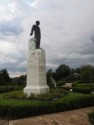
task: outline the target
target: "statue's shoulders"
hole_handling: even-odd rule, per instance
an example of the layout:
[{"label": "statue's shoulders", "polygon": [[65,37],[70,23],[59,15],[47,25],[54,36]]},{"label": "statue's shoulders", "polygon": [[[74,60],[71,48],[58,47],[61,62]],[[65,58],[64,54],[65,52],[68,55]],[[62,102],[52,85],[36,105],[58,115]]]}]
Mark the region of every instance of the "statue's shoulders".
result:
[{"label": "statue's shoulders", "polygon": [[33,25],[34,28],[36,25]]},{"label": "statue's shoulders", "polygon": [[37,25],[33,25],[33,28],[37,27],[35,26]]},{"label": "statue's shoulders", "polygon": [[33,25],[34,30],[35,29],[39,29],[39,26],[35,25]]}]

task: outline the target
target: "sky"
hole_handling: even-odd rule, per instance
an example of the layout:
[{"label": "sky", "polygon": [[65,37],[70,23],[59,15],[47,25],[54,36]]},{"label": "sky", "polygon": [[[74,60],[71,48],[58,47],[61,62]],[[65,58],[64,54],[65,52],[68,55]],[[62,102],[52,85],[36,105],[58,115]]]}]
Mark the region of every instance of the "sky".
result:
[{"label": "sky", "polygon": [[18,76],[24,74],[26,74],[27,68],[28,45],[28,42],[30,38],[30,33],[32,25],[35,24],[36,20],[40,20],[41,35],[42,33],[41,40],[41,48],[45,49],[46,55],[46,68],[56,69],[60,64],[65,64],[73,68],[88,64],[93,65],[94,65],[94,0],[0,0],[0,69],[2,69],[6,68],[8,71],[10,76],[13,77]]}]

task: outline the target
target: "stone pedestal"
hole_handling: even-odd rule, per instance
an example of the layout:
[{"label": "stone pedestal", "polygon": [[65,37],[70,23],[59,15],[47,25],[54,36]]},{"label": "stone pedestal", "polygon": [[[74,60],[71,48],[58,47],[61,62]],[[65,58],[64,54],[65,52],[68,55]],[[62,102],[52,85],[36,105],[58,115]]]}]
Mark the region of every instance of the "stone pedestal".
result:
[{"label": "stone pedestal", "polygon": [[46,72],[45,57],[45,51],[42,49],[35,49],[35,43],[33,38],[32,37],[29,41],[29,50],[28,54],[27,67],[27,84],[25,88],[24,89],[24,93],[26,93],[28,97],[31,93],[34,94],[38,94],[47,93],[49,91],[49,87],[47,86],[46,77]]}]

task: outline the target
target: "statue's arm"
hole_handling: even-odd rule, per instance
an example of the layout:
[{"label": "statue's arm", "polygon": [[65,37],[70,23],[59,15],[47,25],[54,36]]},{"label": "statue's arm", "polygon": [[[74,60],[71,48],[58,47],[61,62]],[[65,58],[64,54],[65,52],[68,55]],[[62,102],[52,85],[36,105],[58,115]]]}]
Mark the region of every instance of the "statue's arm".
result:
[{"label": "statue's arm", "polygon": [[36,26],[33,25],[31,29],[31,31],[30,35],[33,35],[33,32],[35,28],[34,27]]}]

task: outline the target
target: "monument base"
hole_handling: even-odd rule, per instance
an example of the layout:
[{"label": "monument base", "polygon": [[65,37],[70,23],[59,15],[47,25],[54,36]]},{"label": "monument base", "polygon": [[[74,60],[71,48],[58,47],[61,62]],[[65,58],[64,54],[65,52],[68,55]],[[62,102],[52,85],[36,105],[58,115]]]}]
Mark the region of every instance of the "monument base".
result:
[{"label": "monument base", "polygon": [[24,93],[28,94],[27,95],[28,98],[31,94],[35,94],[35,95],[49,92],[49,87],[47,86],[43,87],[35,86],[37,87],[27,86],[24,88]]},{"label": "monument base", "polygon": [[46,67],[45,54],[45,50],[41,48],[42,49],[37,49],[35,48],[35,44],[34,39],[31,38],[29,41],[29,49],[28,53],[27,66],[27,80],[26,84],[27,83],[25,88],[24,89],[24,93],[26,93],[28,97],[29,96],[31,95],[29,94],[38,94],[47,93],[49,91],[49,87],[47,86],[46,73]]}]

